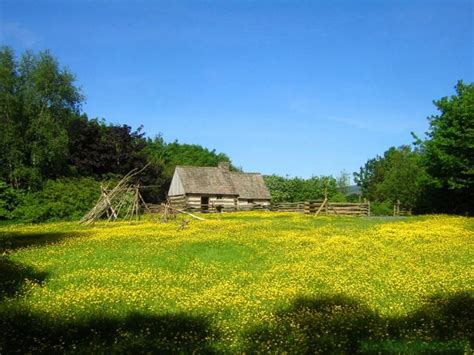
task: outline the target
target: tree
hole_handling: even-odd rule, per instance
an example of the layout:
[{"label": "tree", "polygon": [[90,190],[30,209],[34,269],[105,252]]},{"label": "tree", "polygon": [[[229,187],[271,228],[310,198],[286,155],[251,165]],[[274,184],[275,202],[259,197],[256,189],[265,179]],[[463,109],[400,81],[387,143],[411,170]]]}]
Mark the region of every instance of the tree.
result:
[{"label": "tree", "polygon": [[419,151],[414,151],[408,146],[402,146],[397,148],[393,147],[389,148],[383,155],[370,160],[362,167],[358,173],[354,173],[354,178],[357,185],[361,187],[363,196],[374,202],[386,202],[393,204],[399,201],[405,207],[411,209],[417,206],[423,187],[423,183],[425,179],[425,174]]},{"label": "tree", "polygon": [[411,150],[409,146],[403,146],[391,152],[389,167],[385,174],[384,178],[377,187],[378,199],[382,201],[388,201],[393,204],[399,201],[403,207],[410,209],[416,208],[419,201],[425,179],[425,174],[424,169],[421,163],[421,158],[419,154]]},{"label": "tree", "polygon": [[397,149],[393,147],[386,152],[385,152],[383,157],[377,156],[367,161],[364,166],[359,169],[359,172],[353,172],[354,180],[361,189],[363,197],[364,197],[372,201],[380,200],[377,191],[377,186],[384,180],[386,172],[388,168],[388,158],[393,150]]},{"label": "tree", "polygon": [[350,175],[347,171],[343,170],[342,170],[336,180],[337,182],[337,186],[339,191],[342,195],[346,195],[349,193],[350,181]]},{"label": "tree", "polygon": [[264,179],[267,186],[272,197],[272,202],[296,202],[312,200],[316,200],[324,198],[326,189],[329,199],[331,199],[337,195],[337,190],[336,179],[330,176],[314,176],[308,179],[305,179],[297,177],[292,178],[275,175],[264,176]]},{"label": "tree", "polygon": [[455,87],[456,94],[450,97],[445,97],[433,102],[441,114],[429,116],[430,127],[425,141],[417,140],[424,153],[424,164],[429,175],[428,187],[432,199],[431,203],[436,211],[448,212],[473,213],[474,187],[474,84],[465,84],[460,80]]},{"label": "tree", "polygon": [[66,129],[66,122],[73,116],[78,114],[83,98],[79,88],[74,85],[75,78],[66,68],[60,68],[58,63],[47,50],[36,54],[29,52],[24,53],[19,61],[16,60],[11,49],[3,48],[0,52],[0,103],[1,125],[0,146],[2,150],[2,155],[0,159],[1,177],[16,187],[37,187],[42,180],[49,178],[55,178],[64,174],[68,155],[68,135]]},{"label": "tree", "polygon": [[[164,166],[165,168],[165,174],[170,180],[177,164],[178,165],[201,166],[208,166],[213,167],[217,166],[219,162],[224,161],[231,162],[229,157],[222,153],[217,153],[216,150],[211,150],[196,144],[183,144],[176,141],[167,144],[160,135],[152,139],[147,140],[146,154],[148,160]],[[231,170],[238,170],[237,168],[232,165],[230,165]]]},{"label": "tree", "polygon": [[0,153],[0,179],[12,182],[16,185],[19,183],[14,179],[14,172],[16,168],[21,167],[24,159],[24,150],[23,152],[24,142],[21,133],[23,128],[20,115],[20,107],[17,94],[18,90],[19,82],[18,66],[12,50],[6,47],[0,50]]}]

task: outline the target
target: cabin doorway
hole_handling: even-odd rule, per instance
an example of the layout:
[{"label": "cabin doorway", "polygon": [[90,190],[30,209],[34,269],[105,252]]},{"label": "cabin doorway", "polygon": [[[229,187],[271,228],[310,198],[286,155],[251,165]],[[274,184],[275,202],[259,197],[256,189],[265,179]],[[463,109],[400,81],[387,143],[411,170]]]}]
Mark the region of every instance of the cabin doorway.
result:
[{"label": "cabin doorway", "polygon": [[209,197],[201,197],[201,210],[206,211],[209,209]]}]

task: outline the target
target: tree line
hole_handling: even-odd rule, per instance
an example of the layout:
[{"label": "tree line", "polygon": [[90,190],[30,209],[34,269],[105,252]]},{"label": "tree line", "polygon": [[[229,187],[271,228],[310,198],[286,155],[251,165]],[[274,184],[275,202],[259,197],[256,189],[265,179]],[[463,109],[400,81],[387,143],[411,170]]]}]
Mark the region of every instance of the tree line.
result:
[{"label": "tree line", "polygon": [[363,196],[376,203],[376,207],[383,213],[390,213],[393,205],[398,202],[405,208],[418,213],[451,213],[472,215],[474,207],[474,84],[469,84],[459,81],[455,87],[455,94],[450,97],[444,97],[433,102],[439,113],[428,118],[430,128],[423,139],[412,133],[414,141],[413,146],[407,145],[390,148],[380,156],[370,159],[366,163],[359,171],[354,173],[355,182],[360,186]]},{"label": "tree line", "polygon": [[[231,161],[228,156],[198,145],[167,142],[159,135],[153,138],[147,137],[142,127],[135,129],[127,125],[111,124],[102,119],[88,117],[82,110],[84,95],[77,85],[75,76],[47,51],[36,53],[27,51],[17,58],[10,48],[2,47],[0,54],[0,219],[17,219],[35,222],[56,219],[71,219],[80,217],[96,200],[102,184],[112,184],[121,176],[135,168],[148,167],[140,177],[140,184],[150,187],[142,191],[147,201],[156,202],[164,200],[176,165],[217,166],[219,161]],[[424,140],[415,136],[415,146],[392,147],[382,155],[369,160],[353,177],[360,187],[364,198],[371,200],[380,213],[389,213],[392,205],[398,201],[406,208],[419,212],[472,213],[474,140],[473,115],[474,100],[473,86],[458,82],[455,95],[434,102],[441,114],[429,117],[430,129]],[[326,193],[334,202],[347,200],[348,175],[344,171],[338,179],[328,176],[312,177],[308,179],[284,177],[275,175],[264,177],[274,202],[322,199]]]},{"label": "tree line", "polygon": [[134,130],[129,125],[109,124],[99,118],[89,118],[81,109],[85,97],[76,83],[75,76],[66,68],[61,67],[56,59],[47,50],[37,53],[25,52],[18,59],[10,48],[4,47],[0,52],[0,218],[17,218],[28,221],[76,218],[94,203],[102,183],[110,183],[135,168],[141,168],[148,164],[148,168],[140,175],[140,183],[152,187],[142,192],[149,201],[158,202],[164,198],[176,165],[217,166],[219,161],[230,161],[228,156],[198,145],[166,142],[161,135],[153,138],[146,137],[142,127]]}]

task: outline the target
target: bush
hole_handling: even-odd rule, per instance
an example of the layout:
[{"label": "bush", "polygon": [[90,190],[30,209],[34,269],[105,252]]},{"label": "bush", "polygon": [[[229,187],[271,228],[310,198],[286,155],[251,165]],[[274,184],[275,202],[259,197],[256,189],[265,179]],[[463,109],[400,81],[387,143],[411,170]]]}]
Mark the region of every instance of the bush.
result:
[{"label": "bush", "polygon": [[0,220],[11,219],[12,217],[12,212],[16,207],[19,203],[22,195],[20,191],[14,189],[3,181],[0,181]]},{"label": "bush", "polygon": [[330,199],[330,202],[338,202],[342,203],[347,202],[347,199],[345,195],[344,194],[340,192],[336,192]]},{"label": "bush", "polygon": [[313,177],[306,179],[295,177],[294,178],[272,175],[270,176],[264,176],[265,182],[274,203],[285,202],[294,202],[323,199],[324,197],[324,191],[327,190],[328,197],[330,201],[333,201],[333,197],[337,196],[337,186],[336,181],[333,177],[327,176]]},{"label": "bush", "polygon": [[76,220],[81,218],[88,210],[94,206],[100,194],[100,182],[90,178],[68,178],[70,179],[49,180],[41,191],[26,194],[17,208],[13,212],[13,217],[23,222],[30,222],[35,223],[47,221],[66,220]]},{"label": "bush", "polygon": [[354,203],[358,203],[362,200],[361,195],[360,195],[356,193],[353,193],[346,196],[347,202]]},{"label": "bush", "polygon": [[375,216],[384,216],[393,215],[393,206],[391,202],[387,200],[386,201],[378,202],[371,202],[371,214]]}]

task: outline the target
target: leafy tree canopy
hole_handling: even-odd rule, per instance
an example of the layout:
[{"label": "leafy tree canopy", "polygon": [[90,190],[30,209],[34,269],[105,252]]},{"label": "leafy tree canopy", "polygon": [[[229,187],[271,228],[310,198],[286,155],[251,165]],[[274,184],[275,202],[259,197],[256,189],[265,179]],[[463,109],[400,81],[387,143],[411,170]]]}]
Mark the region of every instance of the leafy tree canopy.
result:
[{"label": "leafy tree canopy", "polygon": [[474,212],[474,159],[474,83],[469,84],[459,81],[455,87],[456,94],[449,97],[444,97],[433,102],[440,113],[429,117],[430,128],[424,141],[415,137],[419,146],[423,153],[423,163],[428,174],[425,186],[425,198],[423,204],[423,212],[473,214]]},{"label": "leafy tree canopy", "polygon": [[[170,143],[166,143],[161,135],[160,135],[152,139],[147,139],[147,146],[145,150],[148,160],[165,167],[165,176],[171,178],[175,168],[177,165],[200,166],[217,166],[219,162],[224,161],[230,162],[230,158],[226,155],[222,153],[218,153],[214,150],[210,150],[197,144],[183,144],[176,141]],[[237,168],[231,165],[231,170],[238,170]]]},{"label": "leafy tree canopy", "polygon": [[425,164],[434,184],[439,187],[445,187],[452,190],[461,190],[474,189],[474,84],[465,84],[460,80],[456,86],[456,95],[449,97],[444,97],[434,102],[440,114],[429,117],[430,128],[427,134],[428,139],[421,143],[425,154]]},{"label": "leafy tree canopy", "polygon": [[25,52],[18,61],[11,49],[5,47],[0,50],[0,148],[2,152],[0,159],[0,178],[11,182],[17,187],[37,187],[42,178],[53,178],[64,174],[68,155],[68,135],[66,129],[66,124],[70,117],[78,113],[83,99],[80,89],[75,84],[75,77],[65,68],[61,68],[56,60],[47,50],[36,54]]},{"label": "leafy tree canopy", "polygon": [[422,191],[422,185],[425,178],[424,168],[423,168],[420,155],[418,151],[414,151],[408,146],[402,146],[397,148],[392,147],[385,152],[384,155],[368,160],[364,167],[360,168],[359,172],[354,173],[355,182],[360,186],[364,197],[370,200],[379,202],[386,201],[393,203],[400,201],[403,206],[407,208],[415,208]]},{"label": "leafy tree canopy", "polygon": [[326,191],[330,200],[337,196],[339,200],[340,198],[337,191],[337,183],[335,178],[329,176],[313,177],[306,179],[296,177],[292,178],[273,175],[264,177],[267,186],[272,197],[272,202],[298,202],[303,201],[323,199]]}]

